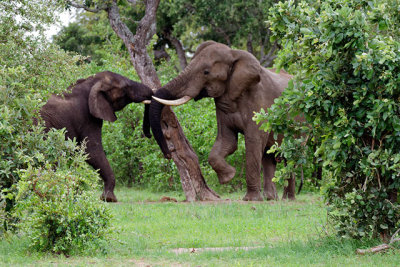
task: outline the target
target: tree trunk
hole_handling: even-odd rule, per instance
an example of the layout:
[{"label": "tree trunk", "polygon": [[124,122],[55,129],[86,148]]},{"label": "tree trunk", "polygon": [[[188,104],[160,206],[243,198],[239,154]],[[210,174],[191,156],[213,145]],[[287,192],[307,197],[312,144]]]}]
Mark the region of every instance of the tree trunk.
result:
[{"label": "tree trunk", "polygon": [[[220,199],[216,193],[208,187],[201,172],[197,156],[184,134],[176,117],[170,107],[165,107],[163,111],[162,118],[163,131],[166,136],[168,144],[171,148],[172,158],[178,169],[180,176],[182,185],[187,201],[204,200],[216,200]],[[161,87],[161,84],[152,61],[147,52],[146,47],[156,30],[156,13],[160,0],[147,0],[145,15],[140,21],[135,36],[120,19],[119,10],[115,0],[106,9],[110,23],[113,29],[124,42],[129,52],[131,59],[133,65],[142,82],[155,90]]]},{"label": "tree trunk", "polygon": [[167,106],[163,108],[161,119],[162,129],[172,156],[172,158],[178,169],[180,176],[181,182],[187,201],[204,200],[219,200],[220,198],[215,192],[208,187],[202,174],[197,156],[184,134],[180,125],[176,117],[171,108]]}]

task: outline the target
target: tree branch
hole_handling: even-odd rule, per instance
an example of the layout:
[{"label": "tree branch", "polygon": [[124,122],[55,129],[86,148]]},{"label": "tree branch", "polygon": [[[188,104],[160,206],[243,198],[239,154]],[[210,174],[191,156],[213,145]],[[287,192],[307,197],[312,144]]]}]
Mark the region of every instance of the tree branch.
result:
[{"label": "tree branch", "polygon": [[252,38],[252,34],[250,33],[249,32],[246,45],[247,47],[247,51],[251,53],[252,54],[254,54],[253,46],[252,41],[253,43]]},{"label": "tree branch", "polygon": [[97,13],[103,10],[105,10],[107,9],[107,5],[102,6],[94,8],[90,8],[84,5],[79,4],[73,1],[68,0],[67,3],[73,7],[83,9],[90,12]]},{"label": "tree branch", "polygon": [[130,41],[134,41],[133,40],[134,35],[133,34],[124,22],[122,22],[120,15],[118,6],[117,5],[115,0],[114,0],[108,8],[107,11],[108,16],[111,26],[114,31],[124,42],[127,47],[129,47]]},{"label": "tree branch", "polygon": [[[160,0],[145,0],[146,5],[145,14],[141,20],[139,22],[135,37],[135,42],[143,42],[147,44],[154,35],[156,32],[156,14],[157,10]],[[145,37],[145,39],[141,38]]]},{"label": "tree branch", "polygon": [[138,4],[138,0],[127,0],[128,2],[135,6],[136,5]]},{"label": "tree branch", "polygon": [[263,56],[260,60],[261,66],[262,64],[265,68],[266,67],[270,66],[275,58],[277,57],[274,53],[278,48],[278,46],[277,41],[275,41],[268,53],[268,54]]},{"label": "tree branch", "polygon": [[365,249],[357,249],[356,252],[357,253],[361,255],[364,255],[368,253],[376,253],[385,250],[394,248],[390,245],[392,244],[395,242],[396,242],[400,241],[400,238],[395,238],[395,236],[399,233],[400,229],[398,229],[392,236],[390,240],[389,244],[387,244],[385,243],[371,248]]},{"label": "tree branch", "polygon": [[183,48],[182,43],[175,37],[174,37],[168,32],[169,33],[165,33],[166,38],[169,40],[174,47],[179,59],[180,65],[181,70],[185,69],[187,65],[187,62],[184,49]]},{"label": "tree branch", "polygon": [[364,255],[368,253],[375,253],[388,249],[393,248],[390,245],[386,244],[382,244],[371,248],[365,249],[357,249],[356,252],[357,254]]},{"label": "tree branch", "polygon": [[211,20],[210,23],[216,32],[222,35],[225,40],[226,44],[229,46],[231,46],[231,41],[229,35],[220,27],[218,27],[214,20]]}]

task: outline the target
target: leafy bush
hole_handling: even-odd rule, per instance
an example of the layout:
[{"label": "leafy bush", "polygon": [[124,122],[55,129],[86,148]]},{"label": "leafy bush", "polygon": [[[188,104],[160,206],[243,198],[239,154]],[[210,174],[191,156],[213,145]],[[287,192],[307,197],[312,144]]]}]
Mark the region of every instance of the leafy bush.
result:
[{"label": "leafy bush", "polygon": [[[296,136],[302,136],[307,143],[315,147],[315,155],[312,150],[307,150],[308,158],[315,156],[323,159],[324,175],[331,180],[326,186],[326,192],[329,208],[329,216],[336,225],[340,234],[352,237],[373,237],[380,233],[384,238],[393,233],[400,225],[400,213],[397,193],[400,186],[400,82],[400,34],[398,24],[400,17],[398,10],[399,1],[369,1],[329,0],[309,3],[289,1],[284,3],[278,3],[271,11],[270,23],[275,39],[279,40],[284,48],[279,52],[278,68],[284,67],[296,75],[293,81],[267,114],[260,114],[267,122],[264,129],[285,133],[285,138],[282,148],[290,147]],[[305,119],[303,123],[295,122],[292,118],[302,113]],[[283,154],[291,161],[297,162],[298,158]]]},{"label": "leafy bush", "polygon": [[[99,200],[98,193],[99,186],[98,182],[99,178],[97,173],[85,162],[86,156],[83,146],[79,148],[73,140],[64,141],[64,131],[50,131],[46,140],[39,144],[47,146],[49,150],[64,152],[58,153],[54,159],[49,158],[44,156],[55,154],[37,152],[36,159],[41,161],[41,166],[33,167],[29,162],[27,168],[19,171],[20,180],[17,185],[16,205],[14,212],[19,221],[18,226],[29,236],[31,248],[42,251],[52,251],[56,253],[89,252],[98,249],[105,249],[101,242],[106,240],[106,236],[109,226],[110,214],[104,203]],[[33,138],[29,141],[39,141]]]}]

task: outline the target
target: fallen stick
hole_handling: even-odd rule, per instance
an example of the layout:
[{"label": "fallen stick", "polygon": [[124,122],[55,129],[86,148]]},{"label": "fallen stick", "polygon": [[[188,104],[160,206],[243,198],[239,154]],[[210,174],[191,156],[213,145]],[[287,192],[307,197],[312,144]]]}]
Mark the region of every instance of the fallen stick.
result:
[{"label": "fallen stick", "polygon": [[356,250],[357,254],[364,255],[368,253],[375,253],[388,249],[393,248],[390,245],[386,244],[382,244],[371,248],[365,249],[358,249]]},{"label": "fallen stick", "polygon": [[391,245],[392,243],[400,241],[400,238],[395,238],[395,237],[400,231],[400,229],[398,229],[392,236],[390,240],[389,244],[382,244],[371,248],[365,249],[357,249],[356,252],[357,254],[364,255],[368,253],[375,253],[388,249],[393,248]]}]

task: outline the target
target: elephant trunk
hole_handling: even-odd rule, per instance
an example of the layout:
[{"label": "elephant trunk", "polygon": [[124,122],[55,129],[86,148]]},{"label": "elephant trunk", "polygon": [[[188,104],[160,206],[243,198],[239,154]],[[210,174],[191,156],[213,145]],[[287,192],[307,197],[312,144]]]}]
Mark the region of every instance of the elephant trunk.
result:
[{"label": "elephant trunk", "polygon": [[[171,153],[168,147],[164,136],[162,131],[161,124],[161,116],[164,104],[158,102],[153,99],[151,102],[149,110],[150,124],[151,129],[154,137],[157,142],[163,153],[165,158],[171,158]],[[185,86],[189,80],[190,74],[190,67],[188,65],[182,73],[163,87],[157,90],[154,95],[157,98],[168,100],[175,100],[179,96],[183,94]]]},{"label": "elephant trunk", "polygon": [[[150,121],[150,126],[154,137],[157,142],[163,153],[165,158],[170,159],[171,157],[171,153],[166,142],[166,140],[163,134],[161,126],[161,116],[164,105],[154,100],[153,100],[150,105],[149,111]],[[155,94],[155,96],[163,99],[167,99],[170,100],[175,98],[169,92],[169,91],[164,88],[159,88]]]},{"label": "elephant trunk", "polygon": [[148,138],[151,138],[150,125],[150,116],[149,114],[150,106],[149,104],[145,104],[144,112],[143,123],[143,131],[144,135]]},{"label": "elephant trunk", "polygon": [[[163,153],[165,158],[170,159],[171,157],[171,151],[169,151],[168,146],[161,128],[161,115],[164,105],[153,99],[151,102],[150,107],[149,116],[150,114],[150,125],[153,135],[161,149]],[[154,94],[155,97],[167,100],[174,100],[183,95],[184,93],[185,87],[190,79],[190,65],[185,68],[181,74],[161,88],[157,90]]]}]

